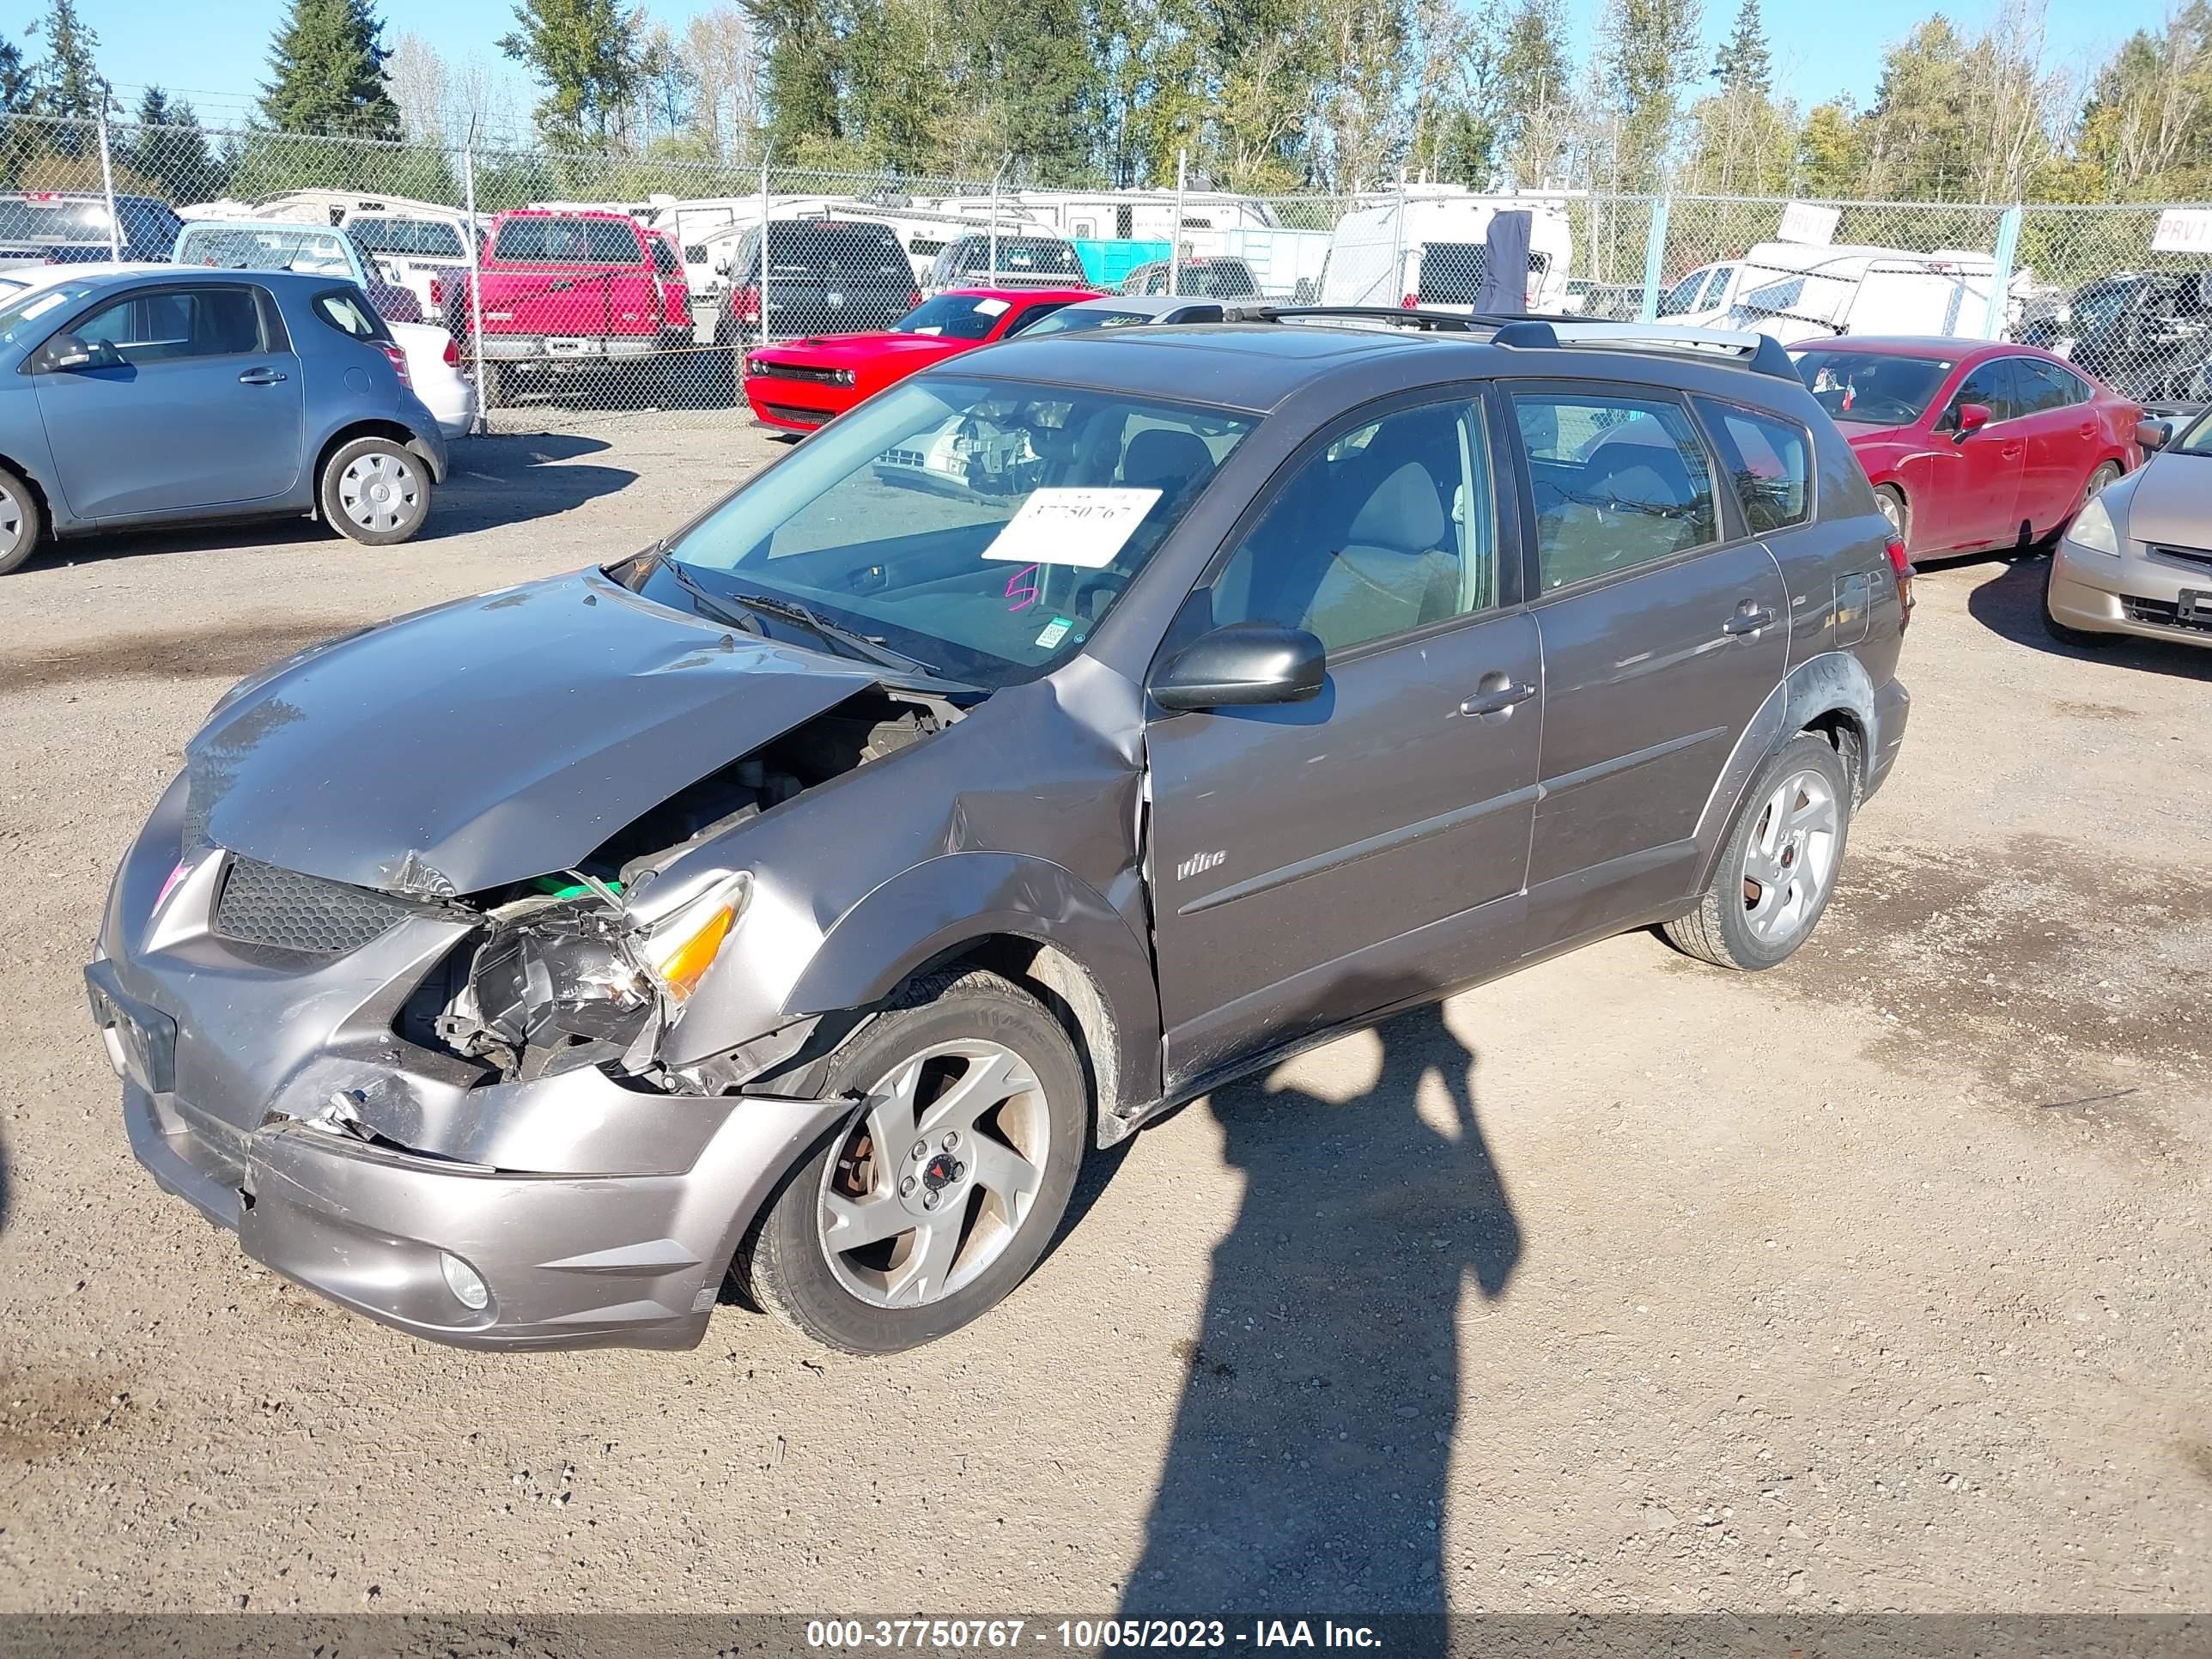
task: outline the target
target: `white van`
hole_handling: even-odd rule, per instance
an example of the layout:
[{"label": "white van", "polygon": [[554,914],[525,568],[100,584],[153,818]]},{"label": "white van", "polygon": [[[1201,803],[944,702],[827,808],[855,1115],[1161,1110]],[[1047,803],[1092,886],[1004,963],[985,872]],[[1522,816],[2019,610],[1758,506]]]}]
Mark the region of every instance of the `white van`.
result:
[{"label": "white van", "polygon": [[1486,264],[1486,238],[1491,222],[1498,212],[1524,210],[1533,215],[1525,310],[1556,313],[1563,309],[1573,249],[1571,219],[1557,197],[1476,194],[1458,186],[1423,185],[1346,214],[1335,227],[1320,282],[1320,303],[1331,306],[1409,307],[1471,311]]},{"label": "white van", "polygon": [[[1760,331],[1786,342],[1847,333],[1980,335],[1996,269],[1990,253],[1950,248],[1928,252],[1863,245],[1821,246],[1778,242],[1757,245],[1741,258],[1714,263],[1689,272],[1663,294],[1658,305],[1658,320],[1676,325]],[[2007,313],[2033,276],[2023,270],[2014,277]]]}]

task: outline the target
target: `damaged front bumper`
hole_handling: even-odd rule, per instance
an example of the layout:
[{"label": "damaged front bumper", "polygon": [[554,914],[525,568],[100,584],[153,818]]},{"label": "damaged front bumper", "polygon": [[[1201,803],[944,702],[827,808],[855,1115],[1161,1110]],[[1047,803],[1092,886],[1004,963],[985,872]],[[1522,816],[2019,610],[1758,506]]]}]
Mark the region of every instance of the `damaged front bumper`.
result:
[{"label": "damaged front bumper", "polygon": [[423,1338],[474,1347],[690,1346],[702,1337],[738,1240],[793,1165],[854,1106],[850,1101],[660,1093],[588,1066],[529,1081],[493,1082],[398,1036],[391,1024],[393,1000],[459,937],[454,923],[404,921],[364,948],[317,962],[232,944],[199,922],[220,883],[219,853],[186,869],[174,860],[179,793],[173,790],[118,872],[96,957],[85,972],[92,1012],[121,1081],[125,1122],[133,1152],[160,1184],[238,1236],[247,1255],[331,1300]]}]

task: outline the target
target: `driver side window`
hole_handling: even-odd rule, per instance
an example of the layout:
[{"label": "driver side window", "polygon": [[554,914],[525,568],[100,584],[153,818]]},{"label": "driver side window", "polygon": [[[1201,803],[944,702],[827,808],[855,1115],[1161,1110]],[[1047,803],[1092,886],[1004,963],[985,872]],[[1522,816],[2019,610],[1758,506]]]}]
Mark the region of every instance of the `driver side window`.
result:
[{"label": "driver side window", "polygon": [[1376,640],[1492,608],[1498,602],[1492,467],[1481,403],[1456,400],[1406,410],[1343,433],[1299,466],[1213,582],[1214,623],[1260,621],[1305,629],[1318,637],[1331,655]]},{"label": "driver side window", "polygon": [[1939,424],[1942,429],[1955,430],[1958,426],[1960,408],[1967,404],[1983,404],[1990,409],[1989,425],[1994,425],[2016,417],[2021,412],[2017,405],[2012,360],[1999,358],[1978,365],[1961,382]]}]

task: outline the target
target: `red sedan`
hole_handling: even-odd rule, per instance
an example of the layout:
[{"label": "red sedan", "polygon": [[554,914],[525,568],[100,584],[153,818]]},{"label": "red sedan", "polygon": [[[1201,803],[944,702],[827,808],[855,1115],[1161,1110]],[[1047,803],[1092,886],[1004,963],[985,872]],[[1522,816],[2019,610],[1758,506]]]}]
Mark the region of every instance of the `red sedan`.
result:
[{"label": "red sedan", "polygon": [[1012,337],[1054,310],[1099,295],[1089,289],[961,288],[934,295],[885,332],[803,338],[754,350],[747,356],[744,392],[755,416],[764,424],[789,430],[811,431],[891,384],[945,358]]},{"label": "red sedan", "polygon": [[2142,460],[2134,434],[2142,409],[2048,352],[2017,344],[1958,339],[1850,337],[1791,348],[1801,375],[1842,431],[1875,488],[1878,500],[1913,557],[2027,545],[2057,535],[2087,500]]}]

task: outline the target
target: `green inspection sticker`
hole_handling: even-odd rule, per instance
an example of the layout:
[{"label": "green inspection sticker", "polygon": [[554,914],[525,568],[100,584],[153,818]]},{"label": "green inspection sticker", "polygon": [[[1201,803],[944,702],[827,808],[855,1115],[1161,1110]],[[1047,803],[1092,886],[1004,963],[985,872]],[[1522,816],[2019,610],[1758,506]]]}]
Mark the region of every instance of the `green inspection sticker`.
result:
[{"label": "green inspection sticker", "polygon": [[1056,616],[1037,635],[1035,642],[1037,647],[1048,649],[1056,647],[1074,627],[1073,620]]}]

